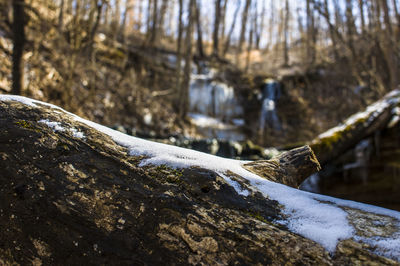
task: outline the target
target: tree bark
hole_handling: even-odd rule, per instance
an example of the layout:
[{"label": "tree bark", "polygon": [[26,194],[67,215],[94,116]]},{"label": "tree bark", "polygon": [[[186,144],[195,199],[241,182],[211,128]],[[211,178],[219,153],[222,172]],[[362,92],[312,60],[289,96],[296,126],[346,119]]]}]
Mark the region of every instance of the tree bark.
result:
[{"label": "tree bark", "polygon": [[243,49],[243,45],[245,41],[245,37],[247,24],[248,16],[249,9],[251,5],[251,0],[246,0],[245,6],[242,14],[241,29],[240,33],[240,37],[238,45],[236,61],[238,64],[239,59],[239,55],[240,55]]},{"label": "tree bark", "polygon": [[12,70],[12,93],[19,96],[22,92],[24,87],[24,66],[23,57],[25,41],[25,33],[24,26],[25,28],[26,15],[24,11],[24,0],[13,0],[13,44],[12,63],[13,61]]},{"label": "tree bark", "polygon": [[264,31],[265,25],[266,7],[266,1],[263,1],[262,4],[262,10],[260,14],[260,24],[258,28],[257,26],[256,34],[256,38],[255,45],[256,49],[260,50],[260,42],[262,38]]},{"label": "tree bark", "polygon": [[331,22],[331,18],[329,10],[328,1],[326,0],[324,0],[324,10],[326,21],[328,22],[329,32],[332,43],[332,49],[336,60],[339,60],[339,56],[337,40],[336,32],[334,26]]},{"label": "tree bark", "polygon": [[221,10],[221,0],[214,0],[215,2],[215,13],[214,20],[213,39],[213,55],[218,57],[219,55],[219,30],[220,26]]},{"label": "tree bark", "polygon": [[363,36],[365,33],[365,23],[364,6],[364,0],[359,0],[359,8],[361,24],[361,30]]},{"label": "tree bark", "polygon": [[123,43],[125,42],[126,29],[126,26],[129,15],[131,15],[133,14],[130,14],[132,9],[133,9],[133,0],[125,0],[125,8],[122,20],[121,26],[119,32],[120,32],[119,34],[121,37],[122,44]]},{"label": "tree bark", "polygon": [[158,23],[157,25],[158,19],[158,0],[152,0],[153,2],[152,20],[151,31],[148,33],[150,34],[149,43],[150,47],[154,47],[155,44],[158,37]]},{"label": "tree bark", "polygon": [[60,8],[58,18],[58,31],[61,33],[63,30],[64,18],[64,10],[65,2],[66,1],[62,0],[60,2]]},{"label": "tree bark", "polygon": [[289,64],[289,49],[288,44],[289,26],[289,17],[290,15],[289,4],[288,0],[286,0],[285,5],[285,9],[284,28],[284,33],[283,31],[284,37],[284,50],[283,48],[284,54],[284,66],[288,66]]},{"label": "tree bark", "polygon": [[306,2],[306,6],[307,24],[306,23],[307,29],[306,50],[308,60],[309,64],[314,64],[315,62],[315,45],[314,38],[315,32],[314,34],[315,28],[314,17],[313,10],[311,7],[312,2],[311,0],[307,0]]},{"label": "tree bark", "polygon": [[319,171],[321,168],[317,159],[312,150],[309,146],[305,146],[288,151],[270,160],[261,160],[245,164],[244,167],[254,173],[271,181],[284,184],[296,188],[298,188],[305,179],[314,173]]},{"label": "tree bark", "polygon": [[176,62],[176,95],[175,106],[177,113],[179,113],[180,103],[181,81],[181,75],[182,75],[181,71],[182,51],[182,46],[183,26],[183,0],[179,0],[179,4],[178,25],[178,32],[177,41]]},{"label": "tree bark", "polygon": [[380,2],[382,6],[384,18],[385,28],[384,32],[385,32],[384,44],[385,50],[384,52],[388,66],[390,77],[390,89],[395,89],[398,84],[398,74],[399,76],[398,68],[396,60],[395,51],[395,44],[394,46],[395,41],[393,38],[393,34],[392,23],[390,18],[388,4],[387,5],[387,0],[381,0]]},{"label": "tree bark", "polygon": [[223,44],[225,40],[226,34],[225,30],[226,24],[226,20],[227,6],[228,0],[224,0],[222,9],[221,14],[221,21],[220,26],[221,24],[220,37],[221,43]]},{"label": "tree bark", "polygon": [[158,21],[157,32],[158,30],[157,38],[156,42],[164,36],[165,34],[164,30],[165,16],[167,12],[168,8],[168,0],[163,0],[161,5],[159,18]]},{"label": "tree bark", "polygon": [[100,21],[102,14],[103,7],[105,2],[102,0],[100,1],[96,1],[97,4],[96,9],[96,16],[94,24],[91,29],[90,31],[88,45],[89,55],[91,56],[93,52],[93,49],[94,39],[100,25]]},{"label": "tree bark", "polygon": [[239,13],[240,7],[240,0],[239,2],[238,0],[237,5],[233,18],[231,26],[228,34],[227,37],[224,48],[223,53],[224,57],[225,56],[230,46],[231,38],[232,35],[236,24],[237,17]]},{"label": "tree bark", "polygon": [[320,135],[311,142],[310,146],[317,156],[319,162],[323,165],[335,159],[342,154],[353,147],[363,139],[383,129],[389,122],[392,116],[392,111],[400,102],[400,90],[395,90],[388,94],[381,100],[371,105],[363,112],[358,113],[350,117],[342,124]]},{"label": "tree bark", "polygon": [[195,9],[194,11],[195,4],[195,0],[190,0],[188,10],[189,8],[188,23],[186,28],[185,45],[185,64],[184,68],[182,84],[180,88],[180,101],[179,116],[183,119],[185,118],[189,110],[189,93],[190,79],[192,60],[192,43],[193,27],[193,23],[195,15]]},{"label": "tree bark", "polygon": [[195,13],[196,19],[197,38],[197,42],[198,54],[200,58],[204,58],[205,55],[203,47],[202,29],[201,22],[201,8],[197,0],[195,2],[195,7],[196,15]]},{"label": "tree bark", "polygon": [[[166,165],[139,165],[144,156],[131,156],[127,148],[118,144],[109,136],[62,110],[42,104],[29,105],[0,98],[0,188],[0,227],[9,230],[0,230],[2,245],[0,249],[0,262],[7,265],[21,264],[90,265],[118,264],[141,265],[210,265],[217,262],[223,265],[241,264],[246,265],[343,265],[368,263],[382,265],[396,265],[395,261],[372,253],[375,247],[349,239],[339,241],[333,257],[319,244],[291,231],[284,225],[288,218],[281,204],[262,195],[257,191],[252,191],[246,196],[241,195],[216,172],[198,167],[175,169]],[[306,175],[319,167],[307,146],[266,162],[247,165],[249,169],[267,171],[266,178],[278,176],[275,180],[290,183],[294,180],[286,175]],[[349,207],[340,209],[356,233],[362,234],[366,232],[371,238],[393,236],[399,229],[399,219]],[[327,200],[319,203],[321,209],[326,207],[328,212],[339,208]],[[242,186],[249,186],[242,177],[227,173],[229,177]],[[50,127],[56,123],[65,130],[57,130]],[[311,209],[309,218],[312,223],[314,213]],[[72,129],[82,133],[83,137],[77,136]]]}]

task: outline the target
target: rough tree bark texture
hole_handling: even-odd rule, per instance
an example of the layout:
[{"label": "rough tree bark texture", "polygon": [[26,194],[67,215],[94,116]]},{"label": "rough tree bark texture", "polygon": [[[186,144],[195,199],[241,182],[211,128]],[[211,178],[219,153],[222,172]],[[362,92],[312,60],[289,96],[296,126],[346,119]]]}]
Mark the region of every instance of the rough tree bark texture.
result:
[{"label": "rough tree bark texture", "polygon": [[[381,264],[396,264],[391,260],[374,255],[367,250],[365,246],[349,240],[339,242],[334,256],[329,255],[319,244],[289,231],[283,226],[275,223],[274,219],[280,215],[280,207],[277,202],[264,197],[257,191],[246,197],[240,195],[221,177],[214,172],[200,168],[174,169],[164,166],[138,166],[143,156],[130,156],[126,148],[116,144],[110,137],[76,120],[70,115],[62,111],[38,104],[34,107],[12,101],[0,102],[0,264],[18,264],[87,265],[114,264],[119,265],[190,265],[209,264],[231,265],[268,264],[335,265],[372,263]],[[309,148],[305,147],[290,152],[266,163],[264,167],[283,176],[281,169],[267,166],[278,162],[287,173],[308,174],[310,169],[316,170],[318,165]],[[55,131],[39,121],[43,119],[58,123],[65,128],[74,128],[84,134],[85,138],[77,138],[71,130]],[[360,211],[358,215],[371,215],[373,221],[380,218]],[[248,168],[259,169],[257,164],[248,164]],[[303,167],[307,170],[293,171]]]},{"label": "rough tree bark texture", "polygon": [[304,146],[299,148],[288,151],[270,160],[261,160],[245,164],[245,168],[269,180],[297,188],[308,177],[321,169],[319,163],[310,147],[308,146]]},{"label": "rough tree bark texture", "polygon": [[393,114],[393,109],[399,105],[400,99],[400,90],[394,90],[379,101],[367,107],[365,111],[356,114],[350,117],[342,124],[322,134],[312,141],[310,145],[317,157],[319,162],[323,165],[335,159],[346,151],[352,148],[362,140],[371,135],[378,132],[386,127]]}]

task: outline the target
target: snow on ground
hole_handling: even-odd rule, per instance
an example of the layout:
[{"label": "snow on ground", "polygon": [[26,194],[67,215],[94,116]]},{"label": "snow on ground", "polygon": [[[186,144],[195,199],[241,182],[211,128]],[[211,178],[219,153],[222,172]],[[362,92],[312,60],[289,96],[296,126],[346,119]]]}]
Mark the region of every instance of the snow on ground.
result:
[{"label": "snow on ground", "polygon": [[[196,166],[214,171],[224,178],[240,195],[247,196],[251,192],[243,188],[226,174],[228,170],[248,180],[252,186],[250,189],[260,191],[264,196],[277,201],[282,205],[285,218],[277,222],[285,225],[293,232],[320,243],[324,247],[333,254],[339,240],[352,238],[374,246],[377,254],[400,260],[400,246],[399,242],[400,230],[400,212],[369,205],[306,192],[280,184],[269,181],[246,170],[241,166],[246,162],[231,159],[227,159],[183,148],[149,141],[127,135],[69,113],[56,106],[22,97],[16,96],[0,95],[0,101],[18,101],[33,107],[38,104],[48,106],[73,116],[75,120],[86,124],[108,135],[117,143],[127,148],[131,155],[144,155],[148,157],[141,161],[140,166],[166,164],[172,167],[181,168]],[[395,221],[389,225],[396,229],[389,237],[382,234],[377,234],[369,237],[357,235],[357,231],[349,220],[351,213],[344,211],[347,207],[367,212],[390,217]],[[400,97],[400,91],[395,94]],[[370,231],[374,232],[372,226]]]},{"label": "snow on ground", "polygon": [[232,128],[232,125],[226,124],[224,123],[219,119],[202,114],[194,113],[189,113],[189,117],[190,117],[192,122],[197,126],[202,127],[211,127],[215,128],[222,129]]},{"label": "snow on ground", "polygon": [[244,119],[236,118],[237,119],[232,119],[233,124],[237,126],[243,126],[245,125],[245,121]]}]

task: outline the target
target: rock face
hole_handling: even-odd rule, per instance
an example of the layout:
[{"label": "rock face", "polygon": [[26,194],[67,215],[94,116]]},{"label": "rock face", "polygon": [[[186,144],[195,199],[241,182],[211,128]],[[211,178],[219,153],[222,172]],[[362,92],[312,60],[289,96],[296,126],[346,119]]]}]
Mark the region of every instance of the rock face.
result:
[{"label": "rock face", "polygon": [[[196,167],[177,169],[164,165],[140,165],[144,155],[130,156],[127,148],[117,144],[111,137],[81,122],[62,110],[39,104],[32,105],[15,101],[4,101],[0,100],[0,264],[32,264],[97,265],[101,264],[132,265],[174,265],[203,264],[236,265],[255,264],[259,265],[308,264],[328,265],[337,264],[397,264],[393,260],[372,254],[373,248],[367,244],[361,244],[352,239],[339,242],[335,252],[330,254],[318,243],[292,232],[284,225],[275,221],[285,218],[280,203],[253,190],[248,196],[241,195],[220,175],[214,171]],[[349,218],[353,225],[362,231],[366,224],[381,219],[393,225],[384,234],[394,234],[398,229],[394,226],[396,219],[346,208],[355,214]],[[237,182],[244,186],[249,186],[247,181],[237,177]],[[373,224],[377,230],[385,230],[385,225]]]}]

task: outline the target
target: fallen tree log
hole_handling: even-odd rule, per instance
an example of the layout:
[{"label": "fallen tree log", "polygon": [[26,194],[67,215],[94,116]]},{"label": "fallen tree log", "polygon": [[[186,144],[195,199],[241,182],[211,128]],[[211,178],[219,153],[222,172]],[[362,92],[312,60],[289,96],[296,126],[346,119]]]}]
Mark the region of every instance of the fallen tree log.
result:
[{"label": "fallen tree log", "polygon": [[354,114],[347,119],[341,124],[321,134],[310,143],[311,148],[315,153],[321,165],[323,165],[335,159],[367,137],[381,130],[387,126],[393,114],[393,109],[399,105],[400,101],[400,90],[394,90],[388,94],[382,99],[367,107],[365,111]]},{"label": "fallen tree log", "polygon": [[[290,176],[308,174],[319,167],[308,147],[292,151],[270,161],[255,164],[227,159],[131,137],[75,116],[57,107],[21,97],[0,95],[0,264],[110,264],[127,265],[250,264],[300,264],[304,265],[361,264],[372,263],[394,265],[400,256],[400,213],[380,208],[304,192],[266,179],[282,182],[295,186],[298,181],[293,181]],[[258,169],[271,169],[270,174],[263,177],[256,175]],[[281,161],[281,166],[268,167]]]},{"label": "fallen tree log", "polygon": [[296,188],[298,188],[303,181],[308,177],[321,169],[319,163],[312,150],[309,146],[305,146],[290,150],[275,157],[270,160],[260,160],[244,164],[244,168],[245,168],[254,173],[269,180]]}]

